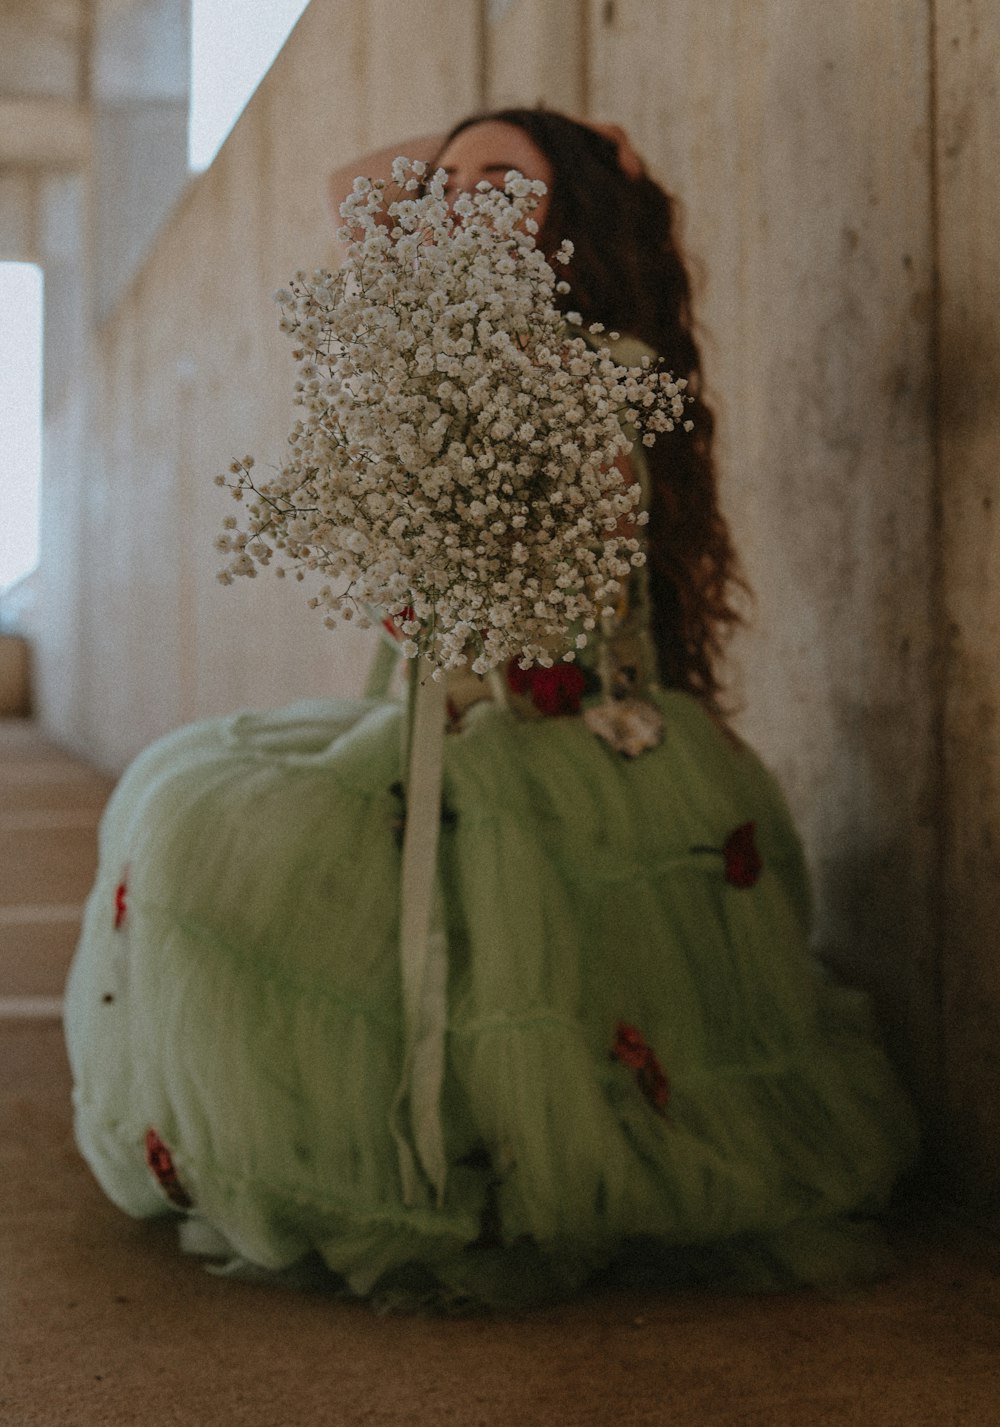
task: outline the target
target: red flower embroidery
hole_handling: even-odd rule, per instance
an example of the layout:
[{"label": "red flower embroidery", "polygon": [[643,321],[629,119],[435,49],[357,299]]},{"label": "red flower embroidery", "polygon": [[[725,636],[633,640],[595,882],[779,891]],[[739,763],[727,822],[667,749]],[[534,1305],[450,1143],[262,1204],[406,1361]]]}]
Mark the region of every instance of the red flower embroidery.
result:
[{"label": "red flower embroidery", "polygon": [[126,900],[127,890],[126,882],[122,880],[116,888],[114,902],[115,910],[113,926],[116,931],[121,929],[125,919],[127,908]]},{"label": "red flower embroidery", "polygon": [[169,1200],[179,1208],[187,1209],[192,1207],[192,1200],[180,1183],[169,1151],[154,1129],[148,1128],[145,1138],[145,1162]]},{"label": "red flower embroidery", "polygon": [[407,606],[382,620],[383,627],[396,639],[401,641],[405,637],[400,626],[405,622],[413,620],[415,616],[414,608]]},{"label": "red flower embroidery", "polygon": [[755,844],[755,823],[751,821],[740,826],[732,833],[725,843],[723,849],[726,881],[739,889],[749,889],[755,885],[763,869],[763,863]]},{"label": "red flower embroidery", "polygon": [[616,1037],[611,1056],[631,1069],[641,1069],[645,1061],[649,1049],[641,1033],[634,1027],[627,1023],[619,1021],[616,1027]]},{"label": "red flower embroidery", "polygon": [[545,716],[565,716],[579,713],[587,679],[581,669],[573,663],[560,662],[548,668],[536,666],[521,670],[515,659],[507,667],[507,682],[513,693],[530,697],[536,708]]},{"label": "red flower embroidery", "polygon": [[616,1027],[615,1039],[611,1052],[612,1057],[633,1071],[640,1090],[655,1111],[664,1116],[670,1096],[669,1082],[655,1054],[637,1028],[620,1020]]}]

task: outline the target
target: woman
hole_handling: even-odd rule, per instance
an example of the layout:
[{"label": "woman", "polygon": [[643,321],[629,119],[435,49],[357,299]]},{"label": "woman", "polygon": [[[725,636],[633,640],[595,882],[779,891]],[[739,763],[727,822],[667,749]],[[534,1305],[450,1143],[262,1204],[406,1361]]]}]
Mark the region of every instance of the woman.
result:
[{"label": "woman", "polygon": [[[315,1254],[354,1292],[400,1302],[522,1304],[566,1292],[605,1272],[750,1287],[849,1280],[870,1273],[881,1259],[875,1216],[916,1148],[912,1116],[873,1037],[864,998],[832,984],[808,954],[808,893],[799,844],[777,785],[723,721],[717,667],[741,583],[714,487],[711,416],[703,402],[686,272],[673,233],[671,201],[642,171],[623,138],[543,111],[502,111],[409,150],[437,158],[454,194],[516,168],[550,186],[539,215],[543,247],[573,239],[570,303],[623,334],[615,353],[628,364],[654,350],[691,383],[695,432],[634,449],[626,479],[640,479],[649,511],[648,556],[585,666],[506,673],[505,689],[468,676],[452,680],[436,885],[440,984],[424,1008],[428,1036],[417,1050],[407,1041],[399,957],[399,842],[406,811],[400,779],[401,705],[373,686],[371,697],[213,721],[177,732],[148,750],[123,779],[103,823],[101,866],[67,996],[79,1143],[109,1195],[131,1214],[183,1213],[188,1246],[277,1273]],[[388,153],[334,177],[335,198],[357,169],[388,172]],[[425,1073],[424,1051],[441,1056],[442,1078]],[[438,1137],[439,1166],[423,1150]]]}]

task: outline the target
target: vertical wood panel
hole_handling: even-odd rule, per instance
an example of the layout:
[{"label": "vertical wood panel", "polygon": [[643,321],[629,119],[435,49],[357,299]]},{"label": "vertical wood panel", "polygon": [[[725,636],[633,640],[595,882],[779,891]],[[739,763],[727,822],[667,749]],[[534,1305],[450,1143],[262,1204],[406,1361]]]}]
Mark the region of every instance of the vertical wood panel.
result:
[{"label": "vertical wood panel", "polygon": [[938,194],[942,395],[940,417],[944,589],[950,644],[948,695],[944,725],[948,796],[946,885],[947,913],[944,968],[945,1022],[951,1107],[967,1169],[980,1192],[1000,1201],[1000,965],[996,944],[1000,917],[1000,451],[1000,92],[1000,10],[989,0],[937,0]]},{"label": "vertical wood panel", "polygon": [[265,466],[280,460],[292,416],[290,343],[279,333],[270,294],[299,267],[311,269],[327,260],[330,234],[324,196],[326,172],[367,149],[449,124],[483,102],[479,5],[420,0],[407,6],[404,27],[396,0],[367,0],[364,4],[310,6],[209,170],[194,181],[119,306],[94,343],[89,378],[94,439],[87,448],[52,450],[83,503],[82,534],[65,525],[52,548],[82,545],[88,552],[74,602],[87,672],[76,684],[76,720],[82,742],[101,763],[117,768],[159,733],[191,717],[325,693],[359,691],[373,638],[343,630],[331,635],[305,606],[303,586],[265,576],[224,591],[214,579],[219,559],[211,544],[229,507],[211,477],[248,450]]},{"label": "vertical wood panel", "polygon": [[[294,369],[289,341],[279,331],[271,294],[299,268],[310,270],[327,262],[330,223],[325,206],[326,172],[369,145],[364,102],[368,28],[363,6],[310,6],[237,125],[221,154],[191,196],[190,207],[169,230],[163,253],[144,278],[141,310],[130,319],[140,325],[175,298],[167,363],[183,436],[178,487],[181,561],[187,566],[181,589],[194,591],[196,627],[193,648],[184,643],[180,653],[191,680],[184,717],[358,688],[367,655],[367,643],[352,635],[331,635],[305,606],[305,587],[267,575],[222,590],[214,578],[220,560],[211,542],[228,507],[211,478],[235,457],[251,451],[264,469],[280,461],[294,410],[290,402]],[[185,300],[180,277],[194,266],[198,288]],[[199,318],[199,312],[225,318],[225,341],[216,323]],[[207,251],[202,245],[206,231],[215,235]]]},{"label": "vertical wood panel", "polygon": [[482,25],[480,0],[408,0],[404,7],[396,0],[366,0],[368,23],[368,46],[363,88],[363,98],[372,146],[443,129],[482,106]]},{"label": "vertical wood panel", "polygon": [[891,1023],[920,1040],[919,1066],[930,1085],[935,1078],[933,981],[935,764],[926,686],[931,652],[932,442],[927,409],[932,279],[929,206],[928,35],[925,7],[872,6],[862,0],[818,7],[809,0],[721,1],[708,9],[692,0],[591,0],[591,113],[626,123],[658,174],[684,201],[686,243],[705,273],[700,308],[708,379],[720,423],[720,462],[727,507],[757,596],[753,633],[737,644],[748,736],[777,768],[790,795],[817,876],[820,934],[829,954],[879,993]]},{"label": "vertical wood panel", "polygon": [[586,105],[585,72],[586,0],[486,0],[487,104],[489,108],[532,106],[540,102],[573,114],[583,114]]}]

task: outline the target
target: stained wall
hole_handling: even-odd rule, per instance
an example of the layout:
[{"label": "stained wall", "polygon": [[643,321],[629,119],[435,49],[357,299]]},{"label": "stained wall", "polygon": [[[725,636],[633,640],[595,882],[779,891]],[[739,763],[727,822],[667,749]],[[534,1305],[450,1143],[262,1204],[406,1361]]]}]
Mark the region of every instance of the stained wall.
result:
[{"label": "stained wall", "polygon": [[707,371],[718,414],[723,489],[756,600],[733,655],[745,710],[739,724],[778,768],[802,827],[816,877],[820,937],[829,958],[878,991],[888,1023],[921,1042],[914,1072],[930,1079],[939,1073],[937,989],[938,888],[936,835],[943,791],[932,674],[935,652],[936,469],[932,402],[935,268],[927,10],[847,0],[835,6],[725,3],[648,6],[640,0],[592,0],[589,60],[591,111],[622,117],[685,205],[685,239],[703,274],[700,310]]},{"label": "stained wall", "polygon": [[1000,10],[988,0],[941,0],[936,9],[933,60],[936,122],[934,223],[938,261],[934,363],[941,384],[935,414],[936,456],[940,469],[938,547],[940,656],[933,681],[941,706],[941,743],[947,793],[940,830],[944,903],[940,971],[944,1057],[942,1082],[949,1125],[957,1125],[967,1175],[1000,1201],[1000,914],[1000,340],[1000,104]]}]

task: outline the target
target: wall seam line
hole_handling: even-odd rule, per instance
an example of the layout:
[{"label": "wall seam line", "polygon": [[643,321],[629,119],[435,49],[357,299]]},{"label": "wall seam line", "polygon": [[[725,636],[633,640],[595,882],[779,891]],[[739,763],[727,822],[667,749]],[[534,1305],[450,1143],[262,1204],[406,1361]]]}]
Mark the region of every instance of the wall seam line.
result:
[{"label": "wall seam line", "polygon": [[[934,1041],[935,1080],[948,1094],[947,1063],[945,960],[948,897],[947,862],[950,843],[949,830],[947,753],[948,678],[951,662],[945,575],[944,528],[944,461],[940,386],[943,368],[939,119],[940,115],[937,0],[928,0],[928,84],[930,320],[928,336],[930,455],[930,507],[929,610],[931,630],[930,666],[931,752],[933,763],[931,776],[932,858],[936,895],[933,902],[932,965],[929,969],[931,1010],[935,1018]],[[947,1104],[932,1107],[943,1118]]]},{"label": "wall seam line", "polygon": [[477,10],[478,18],[478,46],[477,109],[484,113],[488,107],[488,100],[490,65],[489,24],[488,8],[489,0],[478,0]]}]

